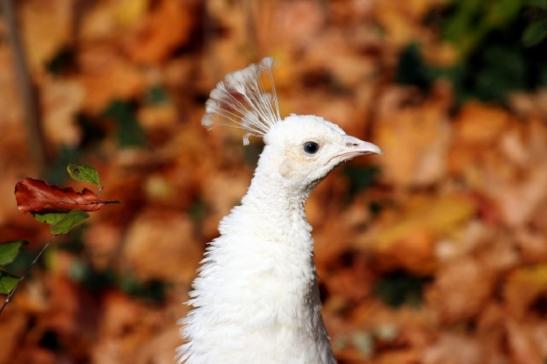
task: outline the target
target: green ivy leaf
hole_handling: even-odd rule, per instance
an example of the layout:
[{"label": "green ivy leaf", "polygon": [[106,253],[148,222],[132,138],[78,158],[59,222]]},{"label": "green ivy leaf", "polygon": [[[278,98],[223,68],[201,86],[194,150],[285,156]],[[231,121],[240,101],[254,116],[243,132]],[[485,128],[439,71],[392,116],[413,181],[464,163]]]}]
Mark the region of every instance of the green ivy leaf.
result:
[{"label": "green ivy leaf", "polygon": [[508,25],[512,21],[513,21],[518,14],[524,3],[523,1],[507,0],[498,0],[491,3],[484,4],[484,8],[485,20],[491,30],[497,27],[502,27]]},{"label": "green ivy leaf", "polygon": [[93,168],[88,166],[71,163],[67,165],[66,169],[71,178],[77,181],[84,182],[88,182],[97,185],[101,190],[102,188],[100,181],[99,173]]},{"label": "green ivy leaf", "polygon": [[412,43],[403,50],[400,55],[396,70],[395,79],[397,83],[408,85],[415,85],[424,90],[429,89],[433,80],[434,72],[433,68],[426,63],[421,55],[419,45],[415,43]]},{"label": "green ivy leaf", "polygon": [[387,305],[394,308],[397,308],[403,305],[408,305],[414,307],[419,307],[423,300],[423,293],[425,289],[425,285],[431,280],[426,277],[419,277],[403,271],[395,271],[384,275],[375,283],[373,291],[375,295],[379,298]]},{"label": "green ivy leaf", "polygon": [[24,240],[18,240],[14,241],[11,241],[0,244],[0,267],[11,263],[14,261],[18,254],[22,245],[26,243]]},{"label": "green ivy leaf", "polygon": [[[50,229],[51,233],[55,235],[68,233],[71,229],[80,224],[84,220],[88,217],[87,213],[77,210],[73,210],[75,211],[65,212],[39,213],[33,213],[33,217],[38,221],[50,225]],[[80,214],[85,214],[86,216],[82,218]]]},{"label": "green ivy leaf", "polygon": [[147,143],[146,136],[135,115],[134,105],[127,101],[115,100],[108,106],[104,112],[104,116],[113,120],[117,125],[117,134],[118,144],[120,148],[144,147]]},{"label": "green ivy leaf", "polygon": [[57,223],[63,219],[67,214],[67,212],[54,212],[50,213],[33,213],[33,217],[38,221],[46,224],[53,225]]},{"label": "green ivy leaf", "polygon": [[455,43],[460,40],[460,41],[465,39],[472,34],[473,26],[473,21],[481,12],[483,6],[481,2],[470,0],[462,0],[464,1],[454,2],[453,5],[452,14],[448,16],[443,25],[443,38]]},{"label": "green ivy leaf", "polygon": [[21,279],[20,277],[13,275],[10,274],[6,272],[0,271],[0,294],[7,295],[9,295],[17,286],[17,285]]},{"label": "green ivy leaf", "polygon": [[74,163],[78,161],[80,157],[81,151],[76,147],[67,147],[66,145],[62,145],[56,154],[55,158],[51,161],[50,165],[47,169],[46,173],[45,180],[54,185],[64,185],[67,179],[66,168],[68,163]]},{"label": "green ivy leaf", "polygon": [[156,85],[147,90],[145,97],[146,102],[150,104],[156,105],[159,104],[163,104],[169,101],[169,96],[168,92],[165,88],[160,85]]},{"label": "green ivy leaf", "polygon": [[482,58],[484,67],[475,77],[474,91],[478,97],[483,100],[503,102],[507,94],[512,91],[526,88],[526,60],[523,54],[517,49],[496,45],[485,46],[482,51]]},{"label": "green ivy leaf", "polygon": [[547,36],[547,19],[540,19],[529,24],[526,28],[523,34],[522,39],[523,44],[527,47],[532,47],[542,42]]},{"label": "green ivy leaf", "polygon": [[357,166],[349,165],[343,171],[345,176],[349,181],[350,189],[349,193],[350,197],[354,196],[360,191],[366,189],[370,187],[376,183],[380,175],[380,167],[373,165],[361,166]]},{"label": "green ivy leaf", "polygon": [[73,210],[65,214],[65,215],[62,219],[51,226],[51,233],[54,235],[65,234],[67,233],[77,226],[83,223],[90,215],[85,212],[77,210]]},{"label": "green ivy leaf", "polygon": [[528,0],[526,4],[533,7],[537,7],[543,9],[547,9],[547,0]]}]

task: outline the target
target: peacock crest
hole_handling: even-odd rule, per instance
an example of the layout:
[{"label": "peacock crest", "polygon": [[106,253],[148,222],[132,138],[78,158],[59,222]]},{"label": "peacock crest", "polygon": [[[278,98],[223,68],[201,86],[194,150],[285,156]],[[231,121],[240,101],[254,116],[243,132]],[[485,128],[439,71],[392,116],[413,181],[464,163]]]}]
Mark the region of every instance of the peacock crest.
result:
[{"label": "peacock crest", "polygon": [[[272,74],[273,61],[270,56],[262,59],[259,63],[253,64],[241,70],[229,74],[212,90],[206,103],[206,112],[202,120],[202,124],[209,128],[215,125],[222,125],[239,128],[246,131],[243,141],[245,145],[249,143],[248,137],[252,135],[261,137],[265,135],[273,125],[281,120],[276,92]],[[270,91],[266,89],[265,82],[269,83]]]}]

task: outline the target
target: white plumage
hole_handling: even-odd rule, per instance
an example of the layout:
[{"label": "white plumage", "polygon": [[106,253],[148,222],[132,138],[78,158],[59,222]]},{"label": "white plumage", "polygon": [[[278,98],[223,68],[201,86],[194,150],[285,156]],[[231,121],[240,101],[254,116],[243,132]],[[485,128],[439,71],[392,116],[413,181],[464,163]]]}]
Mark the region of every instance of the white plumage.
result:
[{"label": "white plumage", "polygon": [[359,155],[381,152],[377,146],[347,135],[338,126],[319,117],[293,115],[280,119],[275,88],[269,95],[260,84],[263,73],[271,76],[272,60],[267,58],[260,63],[230,74],[211,92],[203,122],[206,127],[216,124],[232,125],[246,130],[248,134],[263,137],[265,145],[249,189],[239,206],[235,207],[220,223],[220,235],[208,247],[197,277],[194,282],[189,303],[193,308],[182,321],[181,333],[188,342],[179,348],[179,362],[190,364],[329,364],[336,363],[320,313],[320,302],[313,258],[313,243],[311,228],[305,217],[304,204],[312,188],[338,164]]}]

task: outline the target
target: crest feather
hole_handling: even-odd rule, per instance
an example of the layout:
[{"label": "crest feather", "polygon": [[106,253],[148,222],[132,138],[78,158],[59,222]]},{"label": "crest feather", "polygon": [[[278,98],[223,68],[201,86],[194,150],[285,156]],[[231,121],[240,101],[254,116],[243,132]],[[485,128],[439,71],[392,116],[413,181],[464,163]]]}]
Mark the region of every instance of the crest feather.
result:
[{"label": "crest feather", "polygon": [[[281,120],[276,92],[272,73],[273,61],[271,57],[265,57],[260,63],[250,65],[243,69],[229,74],[212,90],[206,103],[206,112],[201,123],[206,127],[211,127],[215,125],[224,125],[242,129],[247,132],[244,138],[244,144],[248,144],[248,135],[264,136],[275,123]],[[271,85],[271,92],[266,92],[262,84],[264,74],[268,77]]]}]

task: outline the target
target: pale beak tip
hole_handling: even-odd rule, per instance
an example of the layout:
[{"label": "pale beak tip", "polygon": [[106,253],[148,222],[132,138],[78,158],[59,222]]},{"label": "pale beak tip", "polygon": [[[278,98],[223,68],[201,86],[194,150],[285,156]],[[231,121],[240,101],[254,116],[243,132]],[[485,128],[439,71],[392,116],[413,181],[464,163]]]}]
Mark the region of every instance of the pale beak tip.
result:
[{"label": "pale beak tip", "polygon": [[383,154],[383,152],[381,148],[375,144],[367,142],[362,142],[366,145],[364,145],[364,149],[367,153],[381,155]]},{"label": "pale beak tip", "polygon": [[383,153],[380,147],[373,143],[361,140],[352,136],[346,136],[345,139],[346,150],[351,153],[352,152],[357,154],[355,155],[364,155],[373,154],[382,155]]},{"label": "pale beak tip", "polygon": [[383,151],[382,150],[379,146],[375,145],[374,146],[374,147],[371,152],[374,154],[381,155],[383,155]]}]

